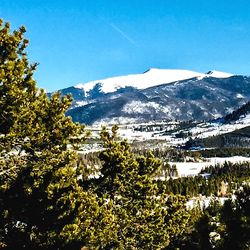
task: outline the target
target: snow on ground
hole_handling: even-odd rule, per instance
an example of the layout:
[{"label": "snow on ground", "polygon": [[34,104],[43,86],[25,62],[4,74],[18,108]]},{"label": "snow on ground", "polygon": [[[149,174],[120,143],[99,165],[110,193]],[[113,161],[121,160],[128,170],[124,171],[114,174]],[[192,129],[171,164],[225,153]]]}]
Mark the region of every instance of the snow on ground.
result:
[{"label": "snow on ground", "polygon": [[[206,208],[210,205],[212,201],[216,200],[217,201],[222,205],[226,202],[225,201],[229,199],[230,198],[224,197],[217,197],[211,196],[209,197],[203,196],[199,195],[201,196],[191,198],[187,201],[186,205],[188,209],[193,209],[195,207],[200,206],[201,209]],[[231,197],[234,199],[235,199],[235,196]]]},{"label": "snow on ground", "polygon": [[[156,140],[161,141],[164,145],[171,146],[176,145],[174,146],[183,145],[189,138],[184,139],[180,138],[175,138],[171,135],[162,135],[162,132],[166,131],[166,128],[162,129],[164,130],[159,132],[160,126],[166,126],[166,123],[165,121],[154,123],[156,122],[148,122],[144,123],[133,118],[123,117],[117,117],[110,120],[104,119],[96,122],[91,126],[86,128],[91,131],[92,135],[97,139],[101,130],[102,126],[106,126],[109,129],[111,129],[111,126],[115,124],[119,124],[118,136],[123,139],[127,139],[129,142],[138,141],[151,141]],[[154,131],[137,131],[141,127],[145,127],[150,126],[154,126]],[[178,123],[178,122],[173,121],[168,123],[167,124],[168,129],[174,129]],[[134,129],[137,128],[137,130]]]},{"label": "snow on ground", "polygon": [[175,165],[177,169],[179,177],[192,176],[198,175],[202,169],[203,169],[207,166],[211,165],[210,163],[206,162],[169,162],[170,166],[171,166]]},{"label": "snow on ground", "polygon": [[128,128],[122,127],[118,129],[118,134],[121,138],[126,139],[131,142],[132,141],[141,141],[156,140],[165,141],[166,145],[171,146],[183,145],[189,139],[175,138],[174,138],[170,135],[164,135],[164,137],[161,133],[157,133],[154,131],[149,132],[143,131],[134,131],[134,129],[132,128]]},{"label": "snow on ground", "polygon": [[93,123],[92,127],[97,128],[101,128],[102,126],[106,126],[108,127],[112,125],[115,125],[120,124],[118,125],[133,124],[137,123],[141,120],[140,119],[118,116],[120,117],[106,118],[98,120]]},{"label": "snow on ground", "polygon": [[234,157],[216,157],[208,158],[208,159],[210,163],[210,165],[222,164],[226,162],[226,161],[229,162],[235,163],[250,162],[250,157],[236,156],[232,156]]},{"label": "snow on ground", "polygon": [[92,103],[95,101],[91,101],[89,100],[87,101],[77,101],[74,106],[74,108],[77,107],[81,107]]},{"label": "snow on ground", "polygon": [[164,107],[161,105],[155,102],[148,102],[144,103],[140,101],[133,101],[129,103],[128,103],[123,107],[122,111],[128,114],[134,114],[149,113],[149,115],[152,111],[153,108],[154,110],[154,111],[167,113],[171,110],[170,109],[169,107]]},{"label": "snow on ground", "polygon": [[201,125],[191,129],[190,131],[194,137],[205,138],[210,136],[214,136],[231,132],[238,129],[241,129],[247,126],[250,126],[250,114],[248,114],[244,117],[242,117],[237,121],[231,124],[224,124],[216,123],[212,123],[207,126],[203,126]]},{"label": "snow on ground", "polygon": [[[110,119],[103,119],[95,122],[91,130],[94,129],[100,130],[101,126],[104,125],[108,127],[113,124],[119,124],[119,136],[124,139],[128,139],[129,141],[158,140],[165,140],[168,145],[176,146],[180,145],[184,145],[190,138],[176,138],[175,133],[171,134],[164,134],[168,130],[165,128],[174,129],[179,126],[177,121],[175,125],[173,122],[156,122],[158,123],[153,122],[141,123],[140,119],[125,117],[115,117]],[[242,117],[237,121],[233,123],[229,124],[222,124],[218,122],[212,122],[214,123],[207,122],[196,124],[196,126],[190,129],[183,130],[186,133],[191,133],[193,138],[206,138],[206,137],[219,135],[231,132],[235,130],[250,126],[250,113],[244,117]],[[138,102],[138,106],[132,105],[134,109],[133,112],[138,112],[139,114],[141,110],[149,109],[148,112],[150,111],[150,106],[142,105]],[[152,131],[140,131],[140,127],[145,130],[146,127],[153,127]],[[125,110],[127,113],[132,112],[128,104]],[[162,131],[157,130],[157,126],[158,126],[163,125]],[[160,111],[161,109],[160,105],[159,107]],[[180,128],[179,132],[182,131]],[[137,131],[134,129],[137,128]]]},{"label": "snow on ground", "polygon": [[140,89],[142,89],[158,85],[163,84],[184,80],[196,77],[201,79],[204,77],[210,77],[210,76],[219,78],[223,78],[233,76],[227,73],[216,71],[211,71],[207,74],[197,72],[188,70],[170,69],[161,69],[153,68],[141,74],[132,74],[124,76],[118,76],[104,79],[96,80],[76,85],[75,87],[78,88],[84,89],[86,93],[92,89],[98,83],[102,83],[102,91],[105,93],[113,92],[120,88],[123,88],[127,86],[131,86]]},{"label": "snow on ground", "polygon": [[130,141],[136,140],[137,141],[143,141],[153,139],[157,139],[154,136],[154,132],[145,132],[133,131],[133,129],[120,128],[118,131],[119,136]]},{"label": "snow on ground", "polygon": [[240,99],[245,97],[241,94],[239,93],[237,93],[236,96],[236,98]]},{"label": "snow on ground", "polygon": [[169,162],[169,163],[171,166],[175,165],[177,169],[179,176],[180,177],[191,176],[195,176],[199,174],[202,169],[209,166],[216,166],[214,165],[219,164],[221,165],[226,162],[238,163],[246,162],[250,162],[250,157],[234,156],[232,157],[219,157],[207,158],[207,161],[205,162]]}]

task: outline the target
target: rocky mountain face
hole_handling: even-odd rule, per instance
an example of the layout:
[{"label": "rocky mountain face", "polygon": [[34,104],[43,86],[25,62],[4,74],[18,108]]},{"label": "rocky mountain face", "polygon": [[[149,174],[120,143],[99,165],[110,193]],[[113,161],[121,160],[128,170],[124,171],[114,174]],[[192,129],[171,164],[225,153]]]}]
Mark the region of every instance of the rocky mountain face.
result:
[{"label": "rocky mountain face", "polygon": [[[144,86],[131,81],[131,87],[127,81],[125,85],[121,85],[122,80],[120,78],[113,81],[113,86],[109,86],[105,80],[99,82],[95,81],[87,84],[88,89],[84,89],[84,85],[60,90],[63,95],[71,93],[74,99],[72,106],[67,114],[72,116],[73,120],[82,123],[89,124],[93,124],[105,122],[114,123],[143,122],[155,120],[167,120],[171,119],[186,120],[208,120],[222,117],[231,112],[250,100],[250,77],[245,76],[214,73],[210,71],[206,74],[196,75],[187,79],[182,75],[179,80],[171,82],[165,81],[161,75],[159,79],[166,82],[160,83],[150,75],[150,77],[156,82],[151,85],[149,80],[143,76],[149,87],[143,88]],[[107,92],[107,86],[111,88]]]}]

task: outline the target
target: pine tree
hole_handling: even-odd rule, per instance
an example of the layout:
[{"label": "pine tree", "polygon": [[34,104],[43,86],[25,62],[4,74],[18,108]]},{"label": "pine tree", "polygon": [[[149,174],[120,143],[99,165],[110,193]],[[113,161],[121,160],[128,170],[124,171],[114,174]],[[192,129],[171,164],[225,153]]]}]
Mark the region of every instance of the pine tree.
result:
[{"label": "pine tree", "polygon": [[179,196],[167,195],[161,192],[154,180],[154,176],[161,164],[150,152],[146,157],[133,155],[127,140],[117,141],[117,127],[113,127],[111,135],[105,128],[101,134],[105,149],[100,155],[100,159],[104,162],[101,169],[101,177],[95,183],[98,195],[112,201],[115,210],[117,229],[118,227],[116,238],[113,239],[111,246],[120,249],[161,249],[167,247],[182,235],[187,224],[189,216],[186,210],[184,197]]},{"label": "pine tree", "polygon": [[186,200],[181,196],[167,195],[158,187],[154,177],[162,163],[151,154],[144,156],[138,156],[132,153],[127,141],[117,141],[117,128],[113,127],[112,134],[104,129],[101,134],[105,150],[99,155],[102,161],[101,174],[97,180],[90,180],[81,174],[82,166],[77,166],[77,154],[75,150],[85,139],[87,134],[83,126],[72,122],[71,118],[64,116],[72,101],[70,96],[61,97],[58,92],[49,99],[44,91],[37,88],[33,75],[37,65],[29,63],[26,51],[28,41],[24,38],[25,28],[21,28],[12,32],[9,24],[0,21],[0,242],[4,244],[10,249],[78,249],[84,246],[90,249],[152,249],[173,248],[174,244],[183,234],[189,219],[185,204]]},{"label": "pine tree", "polygon": [[[49,99],[44,91],[37,88],[33,75],[37,65],[30,65],[25,50],[29,42],[24,38],[25,28],[21,28],[12,32],[9,23],[0,22],[0,241],[12,249],[36,249],[40,247],[44,249],[59,249],[91,245],[92,246],[101,245],[103,241],[107,241],[113,230],[108,231],[104,229],[113,223],[106,223],[112,216],[105,203],[97,199],[96,195],[90,190],[84,190],[79,184],[79,171],[76,164],[77,155],[74,149],[85,140],[86,134],[84,126],[72,122],[71,118],[65,116],[65,112],[70,107],[71,97],[67,96],[61,98],[58,92]],[[100,236],[106,232],[105,237]]]},{"label": "pine tree", "polygon": [[249,249],[250,245],[250,186],[244,186],[242,190],[237,193],[237,197],[235,201],[230,200],[225,203],[221,212],[221,221],[225,226],[223,234],[223,245],[222,249],[230,249],[228,248],[237,249]]}]

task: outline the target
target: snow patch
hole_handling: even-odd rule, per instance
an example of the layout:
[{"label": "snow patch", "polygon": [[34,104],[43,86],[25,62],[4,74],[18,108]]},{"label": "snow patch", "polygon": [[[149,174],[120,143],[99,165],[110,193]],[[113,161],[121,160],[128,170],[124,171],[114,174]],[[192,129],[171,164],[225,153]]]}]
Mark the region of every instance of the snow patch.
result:
[{"label": "snow patch", "polygon": [[241,94],[239,93],[237,93],[236,96],[236,98],[240,99],[245,97]]},{"label": "snow patch", "polygon": [[94,127],[109,126],[115,125],[120,124],[118,125],[125,124],[129,124],[138,123],[139,121],[139,119],[127,117],[118,116],[120,117],[106,118],[99,120],[95,121],[92,126]]},{"label": "snow patch", "polygon": [[75,107],[79,107],[84,106],[90,103],[91,102],[83,101],[77,101],[74,106]]},{"label": "snow patch", "polygon": [[123,107],[122,111],[128,114],[136,114],[147,113],[151,113],[153,109],[158,112],[160,111],[166,113],[170,112],[170,110],[168,107],[164,107],[159,104],[154,102],[150,102],[144,103],[140,101],[133,101],[127,104]]},{"label": "snow patch", "polygon": [[226,162],[237,163],[250,162],[250,157],[234,156],[232,157],[214,157],[205,159],[208,161],[204,162],[170,162],[168,163],[172,166],[174,165],[176,166],[179,177],[193,176],[197,176],[200,172],[203,168],[204,169],[209,166],[214,166],[218,164],[221,165],[225,163]]}]

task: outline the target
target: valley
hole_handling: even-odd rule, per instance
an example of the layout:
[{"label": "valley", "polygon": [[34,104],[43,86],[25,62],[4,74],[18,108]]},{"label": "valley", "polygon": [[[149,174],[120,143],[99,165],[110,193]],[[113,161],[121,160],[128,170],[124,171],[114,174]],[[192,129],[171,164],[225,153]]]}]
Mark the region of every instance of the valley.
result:
[{"label": "valley", "polygon": [[[68,113],[76,121],[85,121],[77,118],[81,116],[85,118],[94,119],[92,124],[86,126],[91,133],[91,139],[80,150],[81,155],[102,150],[99,135],[104,125],[109,131],[115,123],[119,127],[118,134],[119,140],[128,140],[134,150],[145,151],[167,151],[171,149],[184,157],[163,158],[163,161],[177,168],[177,177],[198,176],[202,170],[210,166],[222,165],[226,162],[236,163],[249,162],[249,155],[250,136],[248,132],[250,125],[250,107],[247,95],[250,85],[249,77],[238,76],[216,71],[205,74],[189,71],[152,69],[142,74],[110,78],[91,82],[77,86],[71,94],[77,97]],[[146,81],[148,88],[144,89],[140,81]],[[188,152],[200,155],[199,157],[188,156]],[[169,82],[164,84],[157,84],[164,79]],[[80,96],[79,91],[84,90],[87,94]],[[204,114],[208,114],[208,109],[210,113],[204,120]],[[66,94],[67,90],[62,90],[62,94]],[[107,105],[107,114],[103,109]],[[166,178],[163,173],[159,178]],[[115,88],[111,88],[116,81]],[[169,104],[174,101],[173,107]],[[221,99],[220,92],[224,95]],[[110,89],[104,87],[110,85]],[[172,101],[168,98],[172,95]],[[226,104],[224,98],[228,98]],[[191,108],[190,103],[195,104]],[[172,82],[173,78],[178,81]],[[191,76],[191,79],[184,79]],[[104,118],[99,119],[100,115]],[[197,109],[202,110],[200,113]]]}]

